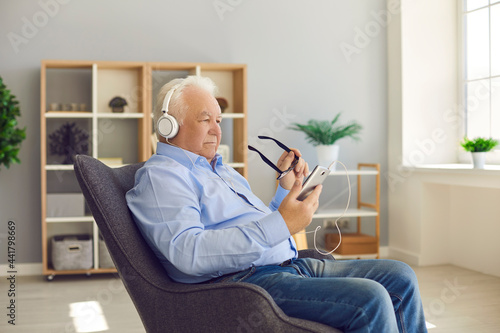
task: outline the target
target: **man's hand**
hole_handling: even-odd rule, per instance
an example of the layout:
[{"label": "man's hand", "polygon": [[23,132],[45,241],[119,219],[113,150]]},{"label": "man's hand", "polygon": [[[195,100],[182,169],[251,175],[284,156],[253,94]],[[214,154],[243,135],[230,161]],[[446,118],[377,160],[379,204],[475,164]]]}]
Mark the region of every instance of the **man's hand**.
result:
[{"label": "man's hand", "polygon": [[283,200],[278,209],[284,220],[288,228],[291,235],[293,235],[306,227],[311,223],[313,214],[317,209],[319,205],[319,197],[322,190],[322,185],[318,185],[308,197],[302,201],[297,200],[297,196],[298,196],[302,187],[300,180],[296,180],[290,192]]},{"label": "man's hand", "polygon": [[309,174],[309,168],[307,164],[304,159],[300,158],[301,154],[299,150],[291,148],[292,151],[288,153],[286,152],[283,153],[278,161],[277,165],[282,171],[286,170],[291,166],[294,161],[296,156],[300,159],[295,167],[295,168],[286,175],[280,180],[280,186],[287,190],[291,189],[296,180],[298,180],[302,183],[303,179]]}]

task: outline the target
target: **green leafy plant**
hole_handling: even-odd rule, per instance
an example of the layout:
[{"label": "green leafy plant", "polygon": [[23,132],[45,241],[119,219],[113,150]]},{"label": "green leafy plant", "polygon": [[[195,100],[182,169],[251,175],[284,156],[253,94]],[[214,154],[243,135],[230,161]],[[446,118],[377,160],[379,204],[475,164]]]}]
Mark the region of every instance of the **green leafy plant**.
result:
[{"label": "green leafy plant", "polygon": [[306,134],[306,140],[314,146],[323,145],[333,145],[338,140],[345,137],[349,137],[357,141],[360,139],[358,135],[362,129],[361,125],[355,122],[345,125],[338,125],[337,123],[341,114],[339,112],[332,121],[323,121],[312,119],[305,124],[293,123],[290,129],[303,132]]},{"label": "green leafy plant", "polygon": [[6,87],[1,77],[0,78],[0,167],[3,163],[8,169],[11,163],[21,163],[17,156],[19,152],[21,142],[26,138],[26,128],[21,129],[17,128],[18,123],[17,122],[16,117],[20,116],[20,111],[18,105],[19,103]]},{"label": "green leafy plant", "polygon": [[494,139],[490,138],[480,138],[482,137],[475,138],[471,140],[466,137],[465,137],[463,142],[460,143],[464,150],[468,152],[487,152],[491,150],[497,146],[498,145],[498,141]]}]

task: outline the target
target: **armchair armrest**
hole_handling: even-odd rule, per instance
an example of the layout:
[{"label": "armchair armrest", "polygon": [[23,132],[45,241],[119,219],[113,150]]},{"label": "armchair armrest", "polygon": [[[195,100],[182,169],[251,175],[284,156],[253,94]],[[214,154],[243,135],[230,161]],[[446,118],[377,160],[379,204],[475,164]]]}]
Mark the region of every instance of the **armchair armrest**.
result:
[{"label": "armchair armrest", "polygon": [[[233,327],[235,331],[270,332],[338,332],[337,330],[319,323],[299,319],[286,316],[265,290],[258,286],[247,283],[225,283],[190,285],[174,283],[176,291],[173,293],[162,288],[158,288],[154,295],[155,309],[158,309],[155,331],[160,332],[167,327],[174,332],[194,332],[197,326],[202,332],[222,332],[227,331],[228,327]],[[162,320],[165,313],[171,312],[176,313],[176,324],[167,319]],[[219,313],[226,314],[221,317]],[[197,322],[192,322],[195,317]]]},{"label": "armchair armrest", "polygon": [[335,259],[332,254],[327,255],[323,255],[314,249],[306,249],[304,250],[300,250],[299,253],[299,258],[307,258],[322,259],[326,259],[335,260]]}]

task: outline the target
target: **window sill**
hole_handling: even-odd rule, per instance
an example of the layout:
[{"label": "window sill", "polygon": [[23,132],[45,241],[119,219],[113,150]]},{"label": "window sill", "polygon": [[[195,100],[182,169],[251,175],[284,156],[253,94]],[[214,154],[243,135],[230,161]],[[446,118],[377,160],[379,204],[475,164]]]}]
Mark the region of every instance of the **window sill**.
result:
[{"label": "window sill", "polygon": [[497,176],[500,172],[500,165],[493,164],[485,165],[485,169],[474,169],[471,164],[455,164],[438,164],[418,165],[411,167],[404,167],[419,172],[434,172],[457,173],[477,175],[493,175]]},{"label": "window sill", "polygon": [[455,186],[467,186],[479,188],[489,188],[500,189],[500,165],[486,165],[484,169],[473,169],[471,164],[427,164],[429,165],[408,166],[401,168],[404,170],[399,181],[404,180],[404,177],[409,177],[412,175],[418,176],[418,180],[422,183],[428,183],[441,184]]}]

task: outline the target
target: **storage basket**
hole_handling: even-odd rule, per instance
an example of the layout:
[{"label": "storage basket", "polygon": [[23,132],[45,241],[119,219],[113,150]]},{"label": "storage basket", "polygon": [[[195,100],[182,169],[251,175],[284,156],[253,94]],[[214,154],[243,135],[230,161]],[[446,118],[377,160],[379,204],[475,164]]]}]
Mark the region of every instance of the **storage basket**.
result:
[{"label": "storage basket", "polygon": [[92,240],[90,235],[86,234],[81,234],[77,235],[58,235],[53,237],[51,242],[52,248],[51,254],[53,267],[57,270],[84,270],[92,268],[93,262]]}]

